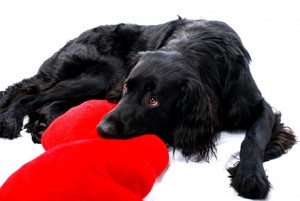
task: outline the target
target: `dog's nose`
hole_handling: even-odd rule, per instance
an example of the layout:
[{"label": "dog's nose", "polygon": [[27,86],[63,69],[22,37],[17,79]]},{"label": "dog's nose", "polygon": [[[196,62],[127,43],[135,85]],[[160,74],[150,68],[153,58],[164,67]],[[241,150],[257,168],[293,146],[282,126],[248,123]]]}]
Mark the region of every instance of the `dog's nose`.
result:
[{"label": "dog's nose", "polygon": [[116,135],[117,133],[115,126],[114,127],[111,123],[107,123],[106,121],[101,121],[97,126],[97,128],[98,134],[104,137],[112,137]]}]

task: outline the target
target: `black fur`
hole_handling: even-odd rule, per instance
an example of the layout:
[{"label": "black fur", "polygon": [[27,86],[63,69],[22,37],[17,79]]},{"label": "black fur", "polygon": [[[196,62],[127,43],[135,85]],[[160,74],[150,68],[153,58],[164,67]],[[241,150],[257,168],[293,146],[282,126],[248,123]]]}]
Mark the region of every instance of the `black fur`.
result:
[{"label": "black fur", "polygon": [[273,112],[270,106],[263,98],[251,75],[249,68],[250,56],[235,31],[223,22],[200,20],[188,20],[180,19],[159,25],[145,26],[126,24],[99,27],[86,31],[77,38],[67,43],[64,47],[43,63],[36,75],[9,87],[0,94],[0,133],[1,137],[12,139],[20,135],[24,116],[29,115],[29,121],[25,126],[32,136],[34,142],[39,142],[43,132],[54,119],[70,108],[89,99],[107,99],[114,102],[119,102],[116,108],[103,119],[97,127],[100,135],[113,138],[128,138],[147,133],[155,133],[171,146],[181,150],[185,158],[197,161],[207,160],[216,153],[215,142],[222,130],[230,131],[243,129],[247,131],[245,139],[242,144],[240,154],[240,162],[234,167],[228,170],[232,180],[231,185],[242,197],[258,199],[266,197],[271,187],[263,167],[263,161],[271,160],[285,153],[296,141],[294,133],[280,122],[281,114]]}]

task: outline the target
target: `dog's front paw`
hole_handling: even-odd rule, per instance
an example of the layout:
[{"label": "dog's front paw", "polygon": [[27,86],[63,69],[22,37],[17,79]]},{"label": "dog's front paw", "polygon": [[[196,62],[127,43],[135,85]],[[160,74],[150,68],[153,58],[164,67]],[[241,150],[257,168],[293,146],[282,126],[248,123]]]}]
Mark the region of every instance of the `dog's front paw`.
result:
[{"label": "dog's front paw", "polygon": [[32,141],[35,143],[41,143],[41,138],[43,134],[47,128],[50,123],[46,119],[44,115],[38,114],[33,114],[35,115],[30,115],[29,121],[24,127],[25,130],[26,128],[26,132],[31,134],[32,138]]},{"label": "dog's front paw", "polygon": [[22,128],[22,123],[21,121],[17,121],[17,119],[11,118],[10,117],[5,115],[5,113],[2,113],[0,116],[0,137],[3,138],[13,139],[18,137],[20,136],[20,132]]},{"label": "dog's front paw", "polygon": [[238,165],[237,166],[227,169],[230,174],[231,182],[231,186],[238,192],[239,196],[240,196],[251,199],[265,199],[271,187],[271,185],[267,178],[267,177],[263,168],[264,167],[253,167],[255,168],[245,167],[243,168]]}]

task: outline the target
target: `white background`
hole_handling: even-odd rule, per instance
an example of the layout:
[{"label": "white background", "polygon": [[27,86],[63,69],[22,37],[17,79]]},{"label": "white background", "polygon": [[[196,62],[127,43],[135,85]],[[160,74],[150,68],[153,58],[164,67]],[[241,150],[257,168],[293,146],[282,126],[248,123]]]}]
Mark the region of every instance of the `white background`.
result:
[{"label": "white background", "polygon": [[[297,133],[300,132],[299,118],[300,86],[300,69],[299,65],[300,55],[300,5],[299,1],[253,0],[219,0],[193,0],[165,0],[153,0],[149,1],[135,0],[111,0],[107,1],[95,0],[87,0],[83,1],[75,0],[51,0],[47,1],[35,0],[0,0],[0,90],[4,90],[9,85],[35,74],[42,63],[69,40],[77,36],[83,31],[100,25],[121,23],[154,24],[163,23],[177,18],[176,14],[189,19],[197,19],[201,18],[224,21],[236,30],[252,57],[252,73],[266,100],[275,108],[283,113],[283,121]],[[208,163],[187,163],[177,154],[171,157],[170,165],[165,173],[159,180],[146,200],[164,201],[229,200],[242,200],[229,186],[229,180],[225,168],[233,162],[230,156],[238,151],[243,135],[233,136],[225,133],[218,144],[218,158]],[[289,153],[278,159],[265,163],[265,168],[273,187],[268,200],[300,200],[300,178],[299,174],[300,168],[299,162],[300,148],[298,144]],[[23,164],[43,152],[42,146],[32,144],[28,135],[24,134],[25,136],[13,141],[0,140],[0,186],[9,175]]]}]

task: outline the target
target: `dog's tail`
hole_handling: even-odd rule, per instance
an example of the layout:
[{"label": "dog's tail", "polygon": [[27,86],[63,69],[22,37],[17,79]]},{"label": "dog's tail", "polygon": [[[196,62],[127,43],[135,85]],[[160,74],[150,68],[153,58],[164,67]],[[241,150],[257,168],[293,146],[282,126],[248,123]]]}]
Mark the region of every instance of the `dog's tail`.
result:
[{"label": "dog's tail", "polygon": [[276,112],[274,113],[275,117],[275,123],[272,132],[272,136],[270,141],[265,150],[264,157],[264,161],[268,161],[279,157],[284,154],[290,149],[291,149],[293,145],[297,142],[296,137],[292,129],[284,125],[281,121],[281,114],[280,112]]}]

